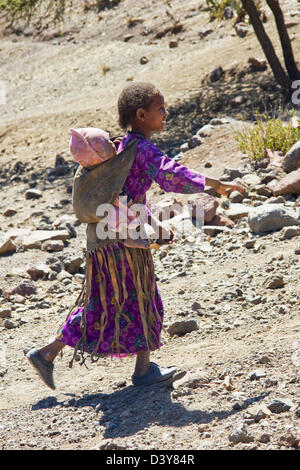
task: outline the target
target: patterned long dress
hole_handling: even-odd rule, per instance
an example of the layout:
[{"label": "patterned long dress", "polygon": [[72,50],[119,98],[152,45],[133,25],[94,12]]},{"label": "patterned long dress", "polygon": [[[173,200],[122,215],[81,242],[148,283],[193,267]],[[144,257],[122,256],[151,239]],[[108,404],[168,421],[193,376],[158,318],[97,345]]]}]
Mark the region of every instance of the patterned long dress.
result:
[{"label": "patterned long dress", "polygon": [[[92,358],[110,355],[122,357],[135,354],[139,351],[158,349],[161,345],[160,337],[164,316],[164,308],[156,282],[152,257],[150,249],[127,248],[120,240],[115,243],[102,247],[88,254],[90,261],[90,284],[86,306],[81,305],[70,315],[58,332],[56,338],[65,344],[91,354]],[[146,193],[153,181],[157,182],[164,191],[187,194],[203,192],[205,185],[205,175],[194,172],[164,155],[155,145],[140,134],[129,132],[120,143],[118,150],[120,152],[131,139],[139,139],[136,156],[123,188],[133,201],[146,204]]]}]

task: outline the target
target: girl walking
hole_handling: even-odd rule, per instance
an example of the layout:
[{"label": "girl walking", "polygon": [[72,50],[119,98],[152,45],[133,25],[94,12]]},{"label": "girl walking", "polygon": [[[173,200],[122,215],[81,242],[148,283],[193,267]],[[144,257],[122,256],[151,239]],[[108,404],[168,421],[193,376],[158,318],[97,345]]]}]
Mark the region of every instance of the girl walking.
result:
[{"label": "girl walking", "polygon": [[[29,351],[27,357],[45,383],[54,390],[53,371],[53,363],[56,356],[66,345],[74,347],[74,356],[78,351],[90,353],[92,361],[106,355],[122,357],[130,355],[136,355],[135,369],[132,378],[133,385],[148,385],[169,379],[176,371],[176,367],[162,367],[150,361],[150,354],[161,346],[160,336],[164,317],[164,310],[162,300],[156,282],[151,250],[127,247],[121,240],[100,240],[98,245],[87,252],[85,303],[80,299],[81,304],[69,316],[58,332],[55,340],[42,348]],[[162,93],[151,83],[132,82],[123,89],[118,101],[119,124],[125,130],[129,130],[119,144],[118,153],[128,146],[132,140],[137,140],[137,151],[123,188],[133,201],[146,205],[146,193],[154,180],[166,192],[191,194],[203,192],[205,185],[213,187],[220,195],[232,190],[245,191],[241,185],[222,182],[195,172],[167,157],[150,141],[153,133],[163,131],[168,114]]]}]

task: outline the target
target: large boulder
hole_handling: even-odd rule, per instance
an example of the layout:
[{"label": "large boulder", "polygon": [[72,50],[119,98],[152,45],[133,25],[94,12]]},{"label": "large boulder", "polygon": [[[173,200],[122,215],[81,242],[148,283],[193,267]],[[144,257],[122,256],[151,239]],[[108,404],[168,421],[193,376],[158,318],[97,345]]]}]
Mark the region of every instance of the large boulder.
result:
[{"label": "large boulder", "polygon": [[300,194],[300,167],[296,170],[291,172],[284,177],[284,178],[277,182],[273,182],[271,188],[275,196],[285,194]]},{"label": "large boulder", "polygon": [[299,225],[300,221],[299,212],[292,209],[286,207],[282,204],[264,204],[250,209],[248,216],[248,222],[251,229],[255,233],[265,232],[279,230],[286,226]]},{"label": "large boulder", "polygon": [[283,169],[288,173],[292,171],[297,170],[300,166],[300,141],[298,141],[287,153],[284,158],[282,165]]}]

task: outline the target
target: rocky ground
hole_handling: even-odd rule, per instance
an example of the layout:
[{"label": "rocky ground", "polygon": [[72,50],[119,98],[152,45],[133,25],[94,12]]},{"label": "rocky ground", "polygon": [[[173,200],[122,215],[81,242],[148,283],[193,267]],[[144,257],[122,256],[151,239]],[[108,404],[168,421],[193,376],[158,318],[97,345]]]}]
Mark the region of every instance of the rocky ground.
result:
[{"label": "rocky ground", "polygon": [[[299,219],[300,195],[291,193],[277,194],[274,188],[287,175],[283,168],[270,163],[257,168],[238,149],[233,135],[243,126],[242,115],[246,118],[248,127],[255,107],[268,102],[275,108],[283,100],[268,69],[262,72],[252,71],[247,64],[248,48],[253,48],[252,54],[261,55],[252,32],[247,38],[238,38],[231,23],[208,23],[206,13],[198,9],[198,2],[189,2],[177,47],[169,47],[174,34],[168,32],[160,38],[155,37],[162,29],[163,15],[156,15],[159,1],[150,10],[127,0],[127,10],[122,2],[114,12],[104,12],[100,21],[104,56],[109,59],[109,71],[96,76],[92,59],[95,53],[98,66],[104,63],[99,51],[99,35],[92,12],[85,13],[85,26],[77,31],[78,17],[70,17],[68,32],[25,30],[26,35],[9,33],[3,37],[0,50],[1,77],[15,77],[7,106],[1,111],[0,238],[2,253],[0,257],[1,294],[0,301],[0,449],[95,449],[119,448],[134,449],[299,449],[300,383],[299,258],[300,254]],[[56,361],[55,376],[56,392],[44,387],[23,356],[31,347],[44,345],[53,336],[79,294],[84,270],[85,227],[73,214],[71,200],[72,180],[75,169],[68,153],[67,129],[70,125],[93,124],[119,134],[112,99],[130,74],[139,79],[148,75],[150,80],[159,81],[170,101],[170,126],[157,142],[181,163],[208,175],[243,183],[246,192],[244,196],[218,197],[209,191],[195,200],[204,203],[206,221],[202,230],[190,224],[174,244],[153,253],[158,281],[165,307],[164,346],[152,355],[154,361],[187,371],[186,375],[172,385],[134,389],[130,380],[135,360],[101,359],[95,364],[67,366],[73,352],[68,347]],[[179,203],[188,202],[184,198],[164,193],[155,184],[148,195],[154,209],[164,210],[174,196]],[[130,17],[143,18],[132,28],[112,28],[114,18],[121,24]],[[69,74],[70,65],[80,73],[83,66],[91,67],[83,88],[78,76]],[[222,66],[225,72],[222,82],[210,82],[209,75],[216,66]],[[295,22],[297,2],[282,2]],[[185,220],[179,213],[170,222],[178,233]],[[199,52],[199,31],[206,27],[214,30],[201,39],[203,47]],[[148,54],[150,61],[144,65],[133,62],[138,51],[140,57]],[[257,227],[258,220],[268,220],[269,232]],[[101,117],[91,101],[98,95]],[[22,67],[17,77],[13,66],[21,61]],[[217,54],[203,55],[203,48],[212,49]],[[174,15],[180,4],[173,1]],[[270,84],[267,93],[260,84]],[[232,52],[239,45],[237,58]],[[144,35],[146,25],[152,32]],[[161,76],[162,63],[167,71]]]}]

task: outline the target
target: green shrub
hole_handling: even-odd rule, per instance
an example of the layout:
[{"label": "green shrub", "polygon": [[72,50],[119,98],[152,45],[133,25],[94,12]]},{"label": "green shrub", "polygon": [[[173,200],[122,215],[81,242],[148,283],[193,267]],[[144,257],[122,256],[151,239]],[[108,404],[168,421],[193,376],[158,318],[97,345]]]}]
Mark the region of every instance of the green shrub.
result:
[{"label": "green shrub", "polygon": [[[235,140],[238,142],[239,148],[242,152],[247,154],[249,158],[258,161],[266,157],[266,149],[277,151],[281,151],[285,154],[300,138],[300,129],[293,128],[290,118],[287,124],[280,118],[273,118],[269,119],[264,113],[261,119],[256,111],[255,115],[257,120],[252,129],[244,129],[235,135]],[[291,119],[294,115],[294,110],[288,112]]]},{"label": "green shrub", "polygon": [[0,0],[0,13],[4,13],[8,21],[12,24],[16,23],[19,20],[23,20],[28,23],[37,12],[42,9],[43,16],[44,18],[49,17],[54,23],[62,20],[65,10],[66,0],[54,0],[56,1],[48,0]]},{"label": "green shrub", "polygon": [[[246,14],[242,4],[241,0],[206,0],[207,7],[203,10],[210,12],[210,20],[216,19],[221,20],[224,18],[224,11],[226,7],[231,7],[236,13],[239,20],[243,20]],[[259,11],[261,8],[261,0],[255,0],[254,2]]]}]

